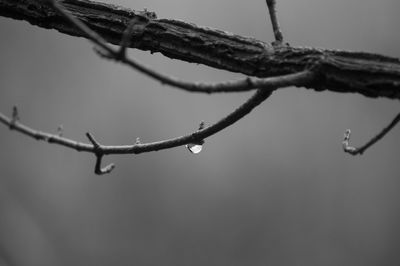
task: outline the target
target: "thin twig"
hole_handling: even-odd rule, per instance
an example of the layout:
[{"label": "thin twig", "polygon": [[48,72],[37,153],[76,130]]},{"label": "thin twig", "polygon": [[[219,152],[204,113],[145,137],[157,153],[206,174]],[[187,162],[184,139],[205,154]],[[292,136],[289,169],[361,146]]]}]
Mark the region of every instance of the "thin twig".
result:
[{"label": "thin twig", "polygon": [[342,143],[344,151],[352,155],[361,155],[369,148],[385,136],[390,130],[396,126],[396,125],[400,120],[400,113],[396,115],[396,116],[390,123],[389,125],[382,129],[382,131],[371,139],[366,143],[364,145],[357,148],[352,146],[350,146],[349,142],[350,140],[351,130],[347,129],[344,135],[344,139]]},{"label": "thin twig", "polygon": [[213,135],[235,123],[249,113],[272,94],[272,90],[257,90],[257,92],[243,104],[231,113],[219,121],[212,125],[201,129],[191,134],[175,138],[147,143],[141,143],[138,141],[133,145],[110,146],[106,145],[102,145],[89,133],[86,134],[91,144],[79,142],[67,138],[33,129],[1,113],[0,114],[0,122],[14,130],[31,137],[37,140],[41,140],[53,143],[80,151],[90,152],[95,154],[97,159],[95,169],[96,174],[102,174],[109,173],[115,166],[111,164],[105,167],[101,168],[101,160],[104,155],[117,154],[137,154],[173,148],[191,143],[195,143],[200,142],[210,136]]},{"label": "thin twig", "polygon": [[283,37],[278,21],[276,13],[276,0],[266,0],[267,5],[270,17],[271,22],[273,29],[275,40],[276,41],[272,44],[281,44],[283,41]]},{"label": "thin twig", "polygon": [[[145,143],[137,142],[132,145],[115,145],[117,146],[100,145],[97,141],[93,142],[94,138],[91,139],[87,134],[91,144],[84,143],[56,135],[36,130],[19,122],[15,123],[12,129],[37,140],[41,140],[60,145],[80,151],[83,151],[93,153],[99,152],[98,150],[105,155],[116,154],[136,154],[172,148],[202,140],[224,129],[241,119],[262,102],[271,95],[272,91],[259,90],[243,104],[231,113],[216,123],[195,132],[191,134],[175,138],[155,142]],[[13,123],[11,118],[1,113],[0,114],[0,122],[5,125],[8,126]]]},{"label": "thin twig", "polygon": [[265,89],[278,88],[288,86],[304,86],[308,84],[313,80],[314,76],[313,72],[310,70],[305,70],[297,73],[286,75],[261,79],[249,77],[238,81],[230,81],[211,84],[194,82],[183,81],[160,73],[134,60],[127,57],[125,51],[126,47],[129,43],[130,37],[129,35],[134,31],[135,21],[131,21],[124,33],[121,42],[121,48],[115,50],[107,44],[105,40],[89,28],[83,23],[73,16],[54,0],[50,0],[53,4],[54,8],[59,11],[62,15],[83,32],[87,37],[87,38],[100,47],[101,50],[97,49],[98,54],[109,59],[113,59],[125,64],[142,73],[164,84],[191,92],[213,93],[230,92],[236,92],[247,91],[257,89]]}]

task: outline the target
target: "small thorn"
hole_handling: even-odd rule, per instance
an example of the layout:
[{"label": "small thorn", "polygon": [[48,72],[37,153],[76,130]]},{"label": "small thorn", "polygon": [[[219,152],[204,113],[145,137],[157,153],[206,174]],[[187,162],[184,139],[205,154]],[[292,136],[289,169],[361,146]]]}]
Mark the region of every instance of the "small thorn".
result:
[{"label": "small thorn", "polygon": [[13,122],[15,122],[19,121],[20,118],[19,117],[18,109],[17,106],[14,105],[12,111],[12,118]]},{"label": "small thorn", "polygon": [[12,109],[12,115],[11,120],[9,126],[10,130],[12,130],[15,126],[16,124],[20,119],[17,106],[14,105]]},{"label": "small thorn", "polygon": [[135,143],[135,145],[141,144],[140,138],[138,137],[137,136]]}]

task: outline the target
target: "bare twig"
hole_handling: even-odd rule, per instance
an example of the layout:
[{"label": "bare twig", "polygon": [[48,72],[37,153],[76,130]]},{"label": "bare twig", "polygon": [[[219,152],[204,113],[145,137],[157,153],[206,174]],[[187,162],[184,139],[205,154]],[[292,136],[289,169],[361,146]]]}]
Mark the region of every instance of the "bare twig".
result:
[{"label": "bare twig", "polygon": [[277,19],[276,10],[276,0],[266,0],[267,5],[270,17],[271,22],[273,29],[275,40],[276,41],[272,44],[281,44],[283,40],[283,36]]},{"label": "bare twig", "polygon": [[352,155],[361,155],[369,148],[385,136],[390,130],[396,126],[396,125],[400,120],[400,112],[390,123],[389,125],[382,129],[382,131],[371,139],[366,143],[364,145],[357,148],[349,145],[351,130],[347,129],[344,135],[344,139],[342,143],[344,151]]},{"label": "bare twig", "polygon": [[133,145],[110,146],[101,144],[95,140],[93,136],[89,133],[86,134],[91,144],[79,142],[67,138],[33,129],[0,113],[0,122],[14,130],[31,137],[37,140],[41,140],[53,143],[80,151],[90,152],[95,154],[97,159],[95,169],[95,174],[102,174],[109,173],[115,166],[111,164],[105,167],[101,168],[101,160],[104,155],[117,154],[137,154],[173,148],[191,143],[197,143],[212,135],[213,135],[235,123],[249,113],[272,94],[272,90],[257,90],[257,92],[242,105],[225,117],[212,125],[201,129],[191,134],[175,138],[155,142],[145,143],[138,141]]}]

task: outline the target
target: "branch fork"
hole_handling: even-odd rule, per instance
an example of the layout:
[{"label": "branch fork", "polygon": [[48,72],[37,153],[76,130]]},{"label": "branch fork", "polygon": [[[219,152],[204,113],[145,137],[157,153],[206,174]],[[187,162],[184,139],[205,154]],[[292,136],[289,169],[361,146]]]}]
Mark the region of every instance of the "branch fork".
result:
[{"label": "branch fork", "polygon": [[110,173],[115,167],[115,164],[112,163],[104,167],[101,167],[102,159],[102,158],[104,155],[104,151],[103,147],[94,137],[91,133],[87,132],[86,135],[89,140],[93,145],[93,151],[96,157],[95,172],[97,175],[101,175]]}]

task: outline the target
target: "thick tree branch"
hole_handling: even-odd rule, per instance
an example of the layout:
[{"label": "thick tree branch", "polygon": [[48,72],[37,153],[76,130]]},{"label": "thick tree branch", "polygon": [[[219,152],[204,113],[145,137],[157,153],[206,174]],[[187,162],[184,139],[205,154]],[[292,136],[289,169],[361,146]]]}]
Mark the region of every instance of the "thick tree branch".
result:
[{"label": "thick tree branch", "polygon": [[[99,34],[109,43],[119,44],[126,28],[131,20],[135,18],[137,22],[136,30],[130,41],[130,47],[162,53],[167,56],[189,62],[201,63],[213,67],[257,77],[268,77],[300,72],[312,68],[317,75],[313,82],[308,83],[305,87],[321,90],[358,93],[368,97],[383,97],[395,99],[400,99],[400,63],[398,59],[375,54],[366,53],[283,46],[273,46],[250,38],[246,38],[210,28],[199,27],[195,25],[179,21],[166,19],[157,19],[154,13],[146,11],[140,12],[107,4],[83,0],[61,0],[60,3],[64,6],[75,16]],[[45,5],[44,1],[32,0],[0,0],[0,15],[17,19],[22,19],[40,27],[57,29],[61,32],[76,36],[82,36],[82,32],[74,27],[53,9]]]}]

